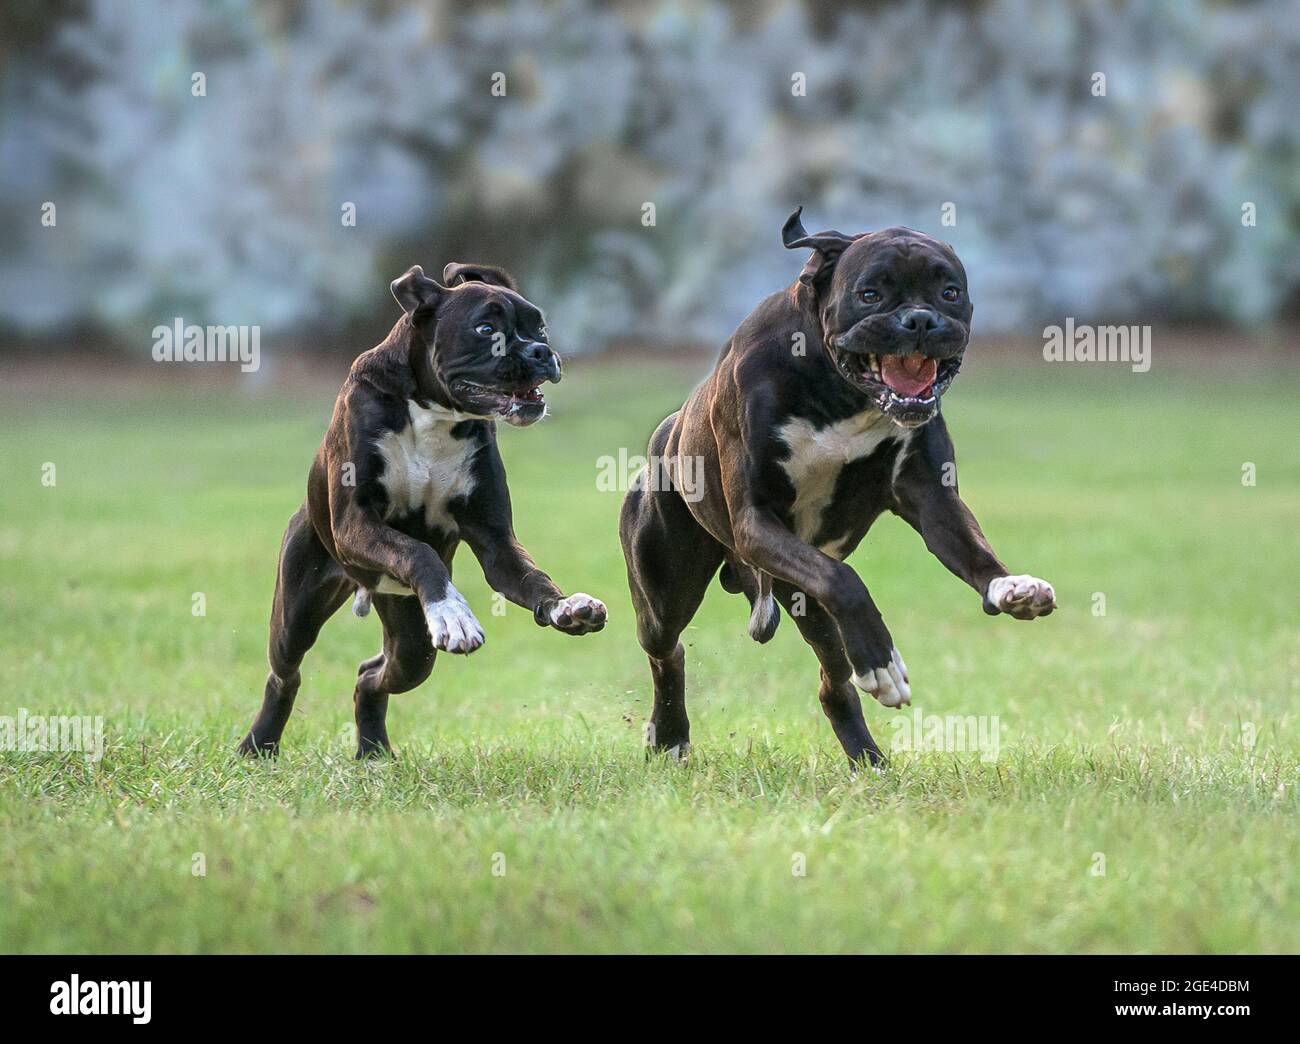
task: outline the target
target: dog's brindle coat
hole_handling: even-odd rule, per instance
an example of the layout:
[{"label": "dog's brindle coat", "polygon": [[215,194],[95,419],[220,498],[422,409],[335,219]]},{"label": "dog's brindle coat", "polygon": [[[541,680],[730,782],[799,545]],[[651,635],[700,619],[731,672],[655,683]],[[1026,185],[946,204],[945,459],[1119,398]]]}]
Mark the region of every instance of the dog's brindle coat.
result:
[{"label": "dog's brindle coat", "polygon": [[478,558],[489,586],[511,601],[532,611],[537,622],[574,635],[601,630],[607,617],[604,604],[582,593],[567,598],[516,541],[504,468],[497,447],[494,417],[522,427],[537,422],[547,411],[539,385],[560,379],[560,362],[548,345],[542,312],[521,296],[508,274],[489,266],[447,265],[441,286],[415,265],[391,286],[405,313],[381,344],[357,358],[337,399],[332,420],[309,474],[306,502],[291,519],[282,543],[271,619],[268,675],[263,705],[239,750],[246,754],[275,754],[300,684],[299,666],[326,621],[352,594],[357,615],[366,615],[372,603],[383,623],[383,650],[360,665],[354,695],[359,758],[391,752],[385,724],[389,695],[414,689],[430,675],[437,649],[468,654],[484,643],[482,628],[451,582],[452,557],[463,539]]},{"label": "dog's brindle coat", "polygon": [[[653,434],[648,454],[668,480],[637,483],[624,500],[620,526],[640,644],[649,656],[655,698],[648,737],[653,748],[678,754],[689,750],[681,635],[720,565],[723,588],[745,593],[751,604],[749,634],[761,643],[770,639],[779,621],[778,601],[789,612],[821,663],[820,703],[849,759],[877,763],[882,756],[867,728],[855,685],[891,708],[910,702],[907,671],[866,585],[844,561],[883,512],[892,511],[914,526],[936,558],[981,595],[985,612],[1029,620],[1056,607],[1051,585],[1029,576],[1009,576],[957,492],[953,446],[939,410],[939,398],[956,375],[968,338],[972,311],[964,269],[950,246],[903,227],[850,237],[834,231],[808,236],[795,211],[782,232],[786,247],[814,250],[795,284],[766,298],[732,335],[709,378]],[[683,497],[672,476],[697,475],[700,484]]]}]

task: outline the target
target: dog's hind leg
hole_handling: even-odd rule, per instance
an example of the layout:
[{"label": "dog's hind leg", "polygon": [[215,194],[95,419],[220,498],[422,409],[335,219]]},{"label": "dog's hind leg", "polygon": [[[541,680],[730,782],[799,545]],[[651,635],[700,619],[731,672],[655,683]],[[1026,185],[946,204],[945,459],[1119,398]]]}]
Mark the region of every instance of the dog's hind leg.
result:
[{"label": "dog's hind leg", "polygon": [[312,647],[322,626],[347,598],[354,586],[318,539],[305,509],[301,507],[288,524],[281,548],[270,625],[268,656],[271,669],[265,685],[263,704],[253,724],[237,750],[243,755],[271,755],[277,753],[284,727],[289,718],[301,680],[299,668],[306,653]]},{"label": "dog's hind leg", "polygon": [[847,756],[855,765],[860,764],[864,756],[874,767],[885,759],[867,728],[859,695],[852,681],[852,670],[838,629],[832,617],[816,602],[786,583],[778,581],[775,586],[777,597],[795,622],[804,639],[813,650],[821,666],[821,682],[819,697],[822,708]]},{"label": "dog's hind leg", "polygon": [[436,656],[425,615],[418,598],[412,596],[376,595],[373,604],[383,623],[383,652],[361,664],[354,693],[354,707],[358,736],[357,760],[393,754],[385,726],[390,694],[406,692],[418,686],[429,677]]},{"label": "dog's hind leg", "polygon": [[696,522],[686,505],[674,491],[650,491],[635,488],[629,491],[621,510],[620,531],[636,620],[638,639],[649,659],[654,689],[653,711],[647,730],[647,746],[680,757],[689,752],[689,725],[685,701],[684,649],[677,639],[697,610],[723,556],[723,547]]}]

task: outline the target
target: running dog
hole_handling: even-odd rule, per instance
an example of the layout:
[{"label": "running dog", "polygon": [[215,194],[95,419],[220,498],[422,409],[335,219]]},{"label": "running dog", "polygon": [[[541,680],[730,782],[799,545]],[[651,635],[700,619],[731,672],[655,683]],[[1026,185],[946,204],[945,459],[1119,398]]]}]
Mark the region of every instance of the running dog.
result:
[{"label": "running dog", "polygon": [[[894,512],[915,528],[935,557],[979,594],[985,612],[1027,620],[1053,612],[1053,586],[1030,575],[1009,575],[958,494],[953,450],[939,402],[957,375],[968,341],[972,310],[964,268],[951,247],[919,232],[897,227],[866,234],[806,233],[796,209],[782,230],[785,247],[813,251],[794,284],[764,299],[725,344],[712,375],[652,435],[649,452],[654,481],[638,481],[623,500],[620,529],[640,643],[649,658],[655,695],[648,736],[652,748],[680,755],[689,751],[683,650],[678,638],[698,608],[715,572],[726,590],[745,593],[751,606],[749,634],[761,643],[772,638],[784,606],[821,662],[820,703],[849,759],[877,764],[882,756],[867,727],[855,686],[891,709],[910,702],[908,670],[865,584],[844,561],[883,512]],[[687,491],[680,482],[686,474],[696,477]]]},{"label": "running dog", "polygon": [[519,544],[513,532],[510,497],[496,439],[495,419],[523,428],[540,420],[547,411],[541,385],[561,380],[560,359],[549,346],[543,313],[521,295],[509,274],[488,265],[448,264],[441,285],[415,265],[390,286],[404,313],[382,343],[357,358],[337,399],[330,425],[309,474],[306,502],[290,520],[280,554],[270,627],[269,670],[261,709],[238,750],[247,755],[276,754],[300,684],[300,664],[326,621],[350,596],[360,617],[374,607],[383,623],[383,650],[360,665],[354,695],[359,759],[392,753],[385,722],[390,694],[412,690],[430,676],[437,650],[468,655],[485,643],[483,629],[450,579],[453,556],[461,540],[469,545],[493,590],[532,612],[538,624],[576,635],[602,630],[606,606],[585,593],[565,596]]}]

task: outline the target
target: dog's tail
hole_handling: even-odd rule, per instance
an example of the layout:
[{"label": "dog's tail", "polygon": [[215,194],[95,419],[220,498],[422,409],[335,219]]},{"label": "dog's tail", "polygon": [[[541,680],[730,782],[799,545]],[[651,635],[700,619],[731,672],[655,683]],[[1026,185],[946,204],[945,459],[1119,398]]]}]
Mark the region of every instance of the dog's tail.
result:
[{"label": "dog's tail", "polygon": [[780,620],[780,611],[773,594],[771,576],[746,565],[726,561],[720,570],[719,579],[721,586],[730,593],[744,593],[752,608],[747,630],[750,637],[761,644],[773,638]]}]

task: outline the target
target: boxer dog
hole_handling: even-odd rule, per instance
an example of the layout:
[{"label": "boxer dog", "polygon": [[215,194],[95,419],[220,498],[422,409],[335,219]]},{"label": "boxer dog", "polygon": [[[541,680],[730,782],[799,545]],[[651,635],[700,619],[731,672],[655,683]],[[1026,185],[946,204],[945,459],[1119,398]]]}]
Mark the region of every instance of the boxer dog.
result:
[{"label": "boxer dog", "polygon": [[[712,375],[653,433],[648,453],[656,480],[635,482],[622,505],[620,528],[640,643],[649,657],[655,695],[647,739],[653,748],[680,756],[690,750],[681,633],[693,616],[715,571],[727,592],[744,592],[751,606],[749,634],[760,643],[772,638],[784,606],[821,663],[821,705],[850,761],[878,763],[882,756],[867,727],[855,686],[892,709],[911,702],[907,668],[865,584],[844,562],[883,511],[895,512],[919,532],[930,552],[980,595],[985,612],[1027,620],[1053,612],[1053,586],[1029,575],[1008,575],[957,492],[953,446],[940,411],[940,399],[958,373],[968,340],[972,309],[965,271],[951,247],[919,232],[898,227],[852,236],[829,230],[811,236],[802,227],[799,208],[782,228],[785,247],[813,251],[796,282],[761,302],[725,344]],[[699,476],[695,489],[680,488],[685,474]]]},{"label": "boxer dog", "polygon": [[238,750],[247,755],[276,753],[300,683],[299,666],[326,621],[351,595],[359,617],[375,608],[383,624],[383,650],[360,665],[354,695],[359,758],[392,753],[385,724],[389,695],[414,689],[430,675],[437,650],[468,655],[485,643],[483,629],[450,579],[453,556],[462,539],[470,546],[493,590],[532,612],[538,624],[576,635],[601,630],[606,621],[604,604],[585,594],[564,595],[515,539],[506,476],[496,442],[495,419],[522,427],[534,424],[547,413],[541,384],[561,380],[560,360],[548,345],[543,315],[500,269],[452,263],[445,268],[441,285],[415,265],[390,286],[404,313],[382,343],[356,359],[336,402],[331,423],[309,473],[306,502],[291,519],[283,539],[271,617],[268,676],[262,708]]}]

